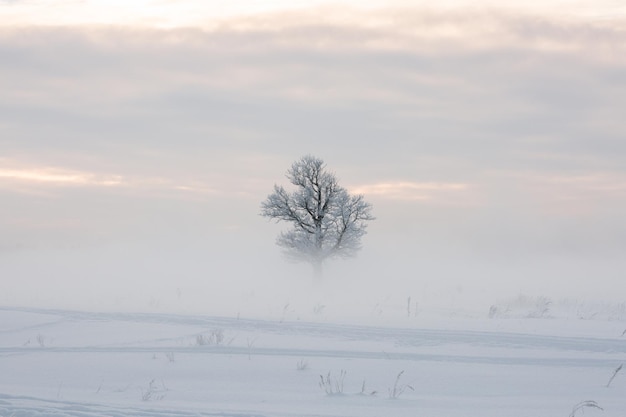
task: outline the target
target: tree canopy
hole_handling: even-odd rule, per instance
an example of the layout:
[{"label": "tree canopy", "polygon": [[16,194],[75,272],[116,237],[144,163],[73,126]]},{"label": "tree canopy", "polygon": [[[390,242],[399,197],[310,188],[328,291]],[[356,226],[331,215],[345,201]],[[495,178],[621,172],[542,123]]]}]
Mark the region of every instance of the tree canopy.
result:
[{"label": "tree canopy", "polygon": [[360,241],[366,230],[366,222],[375,219],[371,214],[371,205],[364,201],[363,195],[351,195],[339,185],[335,175],[327,170],[324,161],[308,154],[295,162],[287,172],[287,178],[296,189],[288,192],[283,186],[275,185],[274,190],[261,205],[261,215],[274,220],[291,223],[292,228],[278,235],[277,243],[289,258],[298,261],[305,261],[312,264],[317,274],[321,274],[323,261],[333,258],[346,258],[354,256],[361,247]]}]

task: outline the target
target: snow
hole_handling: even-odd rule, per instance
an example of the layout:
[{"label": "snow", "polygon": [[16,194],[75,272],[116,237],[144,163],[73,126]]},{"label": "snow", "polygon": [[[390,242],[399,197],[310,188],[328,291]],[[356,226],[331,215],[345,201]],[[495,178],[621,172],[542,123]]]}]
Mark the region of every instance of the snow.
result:
[{"label": "snow", "polygon": [[[381,326],[331,322],[262,320],[194,315],[122,313],[103,313],[6,307],[0,309],[0,417],[19,416],[91,417],[96,416],[327,416],[340,417],[409,416],[568,416],[576,404],[589,399],[597,402],[605,411],[586,408],[584,416],[626,416],[626,375],[618,374],[609,387],[605,386],[616,368],[626,360],[626,325],[623,321],[519,318],[416,317],[404,323]],[[345,370],[342,394],[328,395],[319,387],[320,375],[329,375],[333,384]],[[390,399],[388,393],[401,370],[400,385],[411,385],[397,399]],[[198,344],[198,335],[203,335],[204,344]]]}]

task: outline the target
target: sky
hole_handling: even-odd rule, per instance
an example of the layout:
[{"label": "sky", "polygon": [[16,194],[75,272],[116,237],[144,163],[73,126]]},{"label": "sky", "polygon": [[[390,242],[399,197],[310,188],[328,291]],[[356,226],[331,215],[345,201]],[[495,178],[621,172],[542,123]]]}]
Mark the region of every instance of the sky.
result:
[{"label": "sky", "polygon": [[[626,263],[626,121],[626,7],[622,1],[376,1],[208,1],[0,0],[0,304],[77,308],[162,309],[238,314],[253,305],[263,314],[306,303],[381,304],[403,305],[409,295],[426,305],[469,306],[486,310],[500,298],[518,295],[622,301]],[[329,264],[324,284],[314,284],[310,267],[286,263],[274,241],[282,227],[258,216],[260,205],[276,184],[286,184],[285,173],[293,161],[308,153],[322,158],[350,192],[363,194],[372,205],[374,216],[357,259]]]}]

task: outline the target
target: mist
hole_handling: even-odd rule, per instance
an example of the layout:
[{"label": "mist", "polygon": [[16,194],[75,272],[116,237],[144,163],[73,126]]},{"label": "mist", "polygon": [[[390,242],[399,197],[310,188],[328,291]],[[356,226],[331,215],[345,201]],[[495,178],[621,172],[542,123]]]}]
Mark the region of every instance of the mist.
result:
[{"label": "mist", "polygon": [[[462,8],[450,14],[413,10],[362,11],[363,24],[322,20],[319,9],[234,18],[219,26],[163,28],[95,25],[3,26],[0,31],[0,268],[2,305],[125,311],[158,311],[294,319],[326,318],[371,320],[378,316],[405,316],[408,299],[424,313],[443,309],[484,313],[500,299],[522,295],[618,302],[625,262],[626,163],[620,109],[626,108],[623,55],[612,53],[625,42],[618,20],[560,20],[552,16],[507,10],[471,11],[481,21],[492,25],[495,37],[465,19]],[[349,191],[364,194],[375,215],[357,258],[327,263],[323,280],[317,283],[309,265],[288,263],[273,242],[284,225],[271,223],[259,215],[260,205],[293,161],[308,153],[322,158]],[[453,25],[461,35],[440,32],[445,25]],[[382,22],[377,28],[366,23],[376,17]],[[408,31],[418,21],[425,31]]]}]

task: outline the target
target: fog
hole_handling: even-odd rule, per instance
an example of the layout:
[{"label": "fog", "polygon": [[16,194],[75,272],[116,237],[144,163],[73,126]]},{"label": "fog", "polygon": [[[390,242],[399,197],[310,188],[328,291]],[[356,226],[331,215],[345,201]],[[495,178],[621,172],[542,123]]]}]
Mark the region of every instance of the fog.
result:
[{"label": "fog", "polygon": [[[42,22],[0,25],[0,305],[127,311],[157,311],[308,320],[314,310],[334,318],[405,314],[408,297],[424,311],[442,309],[483,311],[500,299],[519,295],[621,302],[626,243],[626,154],[622,111],[626,106],[623,14],[557,16],[552,13],[458,7],[445,11],[421,8],[357,10],[360,21],[331,19],[317,8],[266,12],[207,23],[161,28],[123,22],[117,25]],[[286,185],[285,171],[305,153],[321,157],[349,191],[364,194],[375,214],[357,259],[328,262],[322,282],[316,282],[310,265],[287,263],[273,241],[285,225],[269,222],[259,215],[260,205],[276,183]],[[19,2],[0,2],[0,16],[22,16]]]}]

